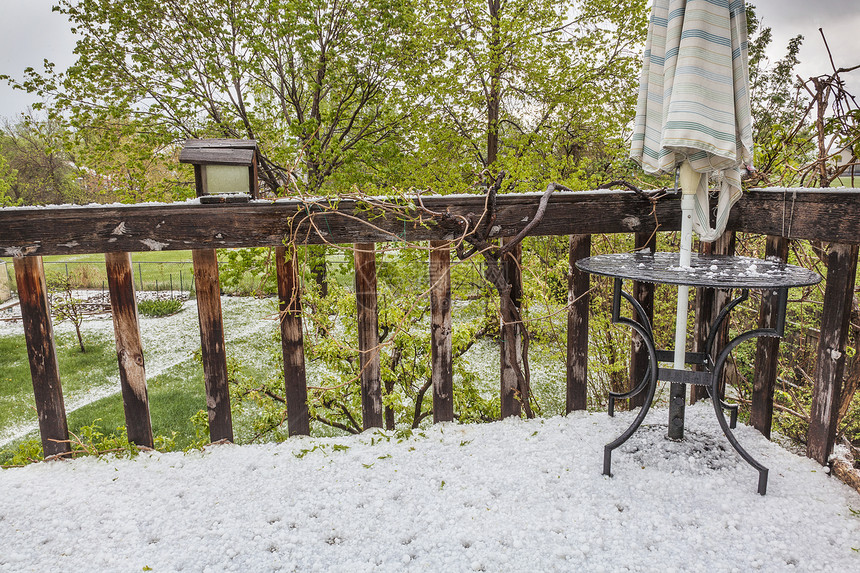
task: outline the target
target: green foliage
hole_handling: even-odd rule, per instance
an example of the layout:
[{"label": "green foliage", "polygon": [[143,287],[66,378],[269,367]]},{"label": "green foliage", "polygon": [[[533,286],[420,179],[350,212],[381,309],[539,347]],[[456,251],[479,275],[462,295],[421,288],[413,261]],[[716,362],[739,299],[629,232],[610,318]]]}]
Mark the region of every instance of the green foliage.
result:
[{"label": "green foliage", "polygon": [[22,79],[0,76],[15,86],[55,101],[51,119],[67,118],[72,129],[64,140],[80,170],[87,197],[128,201],[181,199],[193,193],[190,169],[176,164],[174,143],[186,137],[237,137],[257,139],[263,155],[260,177],[270,192],[336,194],[356,184],[362,188],[421,187],[444,193],[469,189],[486,167],[510,171],[520,188],[532,189],[557,179],[576,189],[606,180],[609,173],[623,167],[624,130],[632,114],[639,58],[647,23],[646,0],[539,0],[398,1],[374,0],[325,4],[312,0],[143,0],[129,4],[105,0],[61,0],[55,10],[65,15],[78,35],[77,62],[61,75],[47,62],[42,70],[27,68]]},{"label": "green foliage", "polygon": [[[96,419],[91,424],[81,427],[78,436],[70,432],[70,438],[69,443],[71,451],[61,457],[68,458],[73,458],[85,455],[102,457],[100,456],[110,455],[121,458],[132,458],[139,454],[139,449],[128,440],[125,426],[120,426],[111,431],[107,430],[100,425],[101,419]],[[0,450],[0,467],[12,467],[25,465],[43,460],[44,456],[40,440],[27,440],[18,444],[13,450]]]},{"label": "green foliage", "polygon": [[200,449],[210,442],[209,437],[209,419],[207,411],[200,409],[192,416],[191,420],[194,430],[194,438],[187,449]]},{"label": "green foliage", "polygon": [[417,150],[405,159],[404,174],[408,185],[431,189],[436,193],[463,192],[479,179],[484,169],[507,170],[519,191],[541,189],[550,181],[558,181],[576,189],[605,181],[616,159],[622,155],[624,126],[632,118],[641,48],[647,29],[647,5],[643,0],[612,2],[601,0],[580,0],[572,3],[555,0],[469,1],[435,1],[428,6],[428,18],[440,50],[446,54],[444,65],[433,70],[423,115],[416,117],[410,144]]},{"label": "green foliage", "polygon": [[[104,427],[100,417],[90,423],[79,428],[78,433],[70,432],[70,452],[61,457],[68,458],[75,458],[83,456],[130,458],[136,457],[142,449],[128,440],[127,430],[124,425],[117,426],[114,430],[109,430]],[[154,436],[155,449],[162,452],[177,451],[188,451],[194,449],[201,449],[208,444],[208,423],[206,411],[201,410],[192,417],[195,430],[195,437],[191,442],[180,447],[177,432],[173,432],[170,436],[159,434]],[[0,449],[0,468],[18,467],[45,460],[41,443],[38,439],[30,439],[19,442],[12,449]]]},{"label": "green foliage", "polygon": [[[252,137],[260,142],[264,159],[261,177],[270,190],[297,185],[316,194],[333,172],[358,161],[375,162],[409,112],[403,101],[406,93],[418,88],[427,60],[441,57],[427,42],[417,3],[374,0],[341,3],[271,0],[142,0],[131,4],[102,0],[62,1],[54,8],[66,16],[79,36],[76,48],[77,62],[64,74],[57,74],[50,63],[41,72],[29,67],[23,80],[11,82],[22,89],[54,97],[58,108],[69,115],[79,132],[79,148],[106,172],[123,178],[124,196],[138,199],[161,191],[136,189],[151,184],[158,154],[170,154],[169,145],[181,137]],[[161,192],[172,192],[168,173]],[[174,188],[187,181],[188,170]]]},{"label": "green foliage", "polygon": [[22,466],[41,461],[44,459],[41,443],[38,439],[32,439],[21,442],[12,450],[4,449],[0,451],[0,467],[5,468]]},{"label": "green foliage", "polygon": [[231,292],[235,294],[251,294],[261,296],[265,294],[276,294],[277,290],[274,248],[243,248],[241,249],[223,250],[219,252],[219,278],[222,290]]},{"label": "green foliage", "polygon": [[747,13],[749,44],[750,82],[750,95],[752,108],[755,163],[757,169],[771,180],[781,179],[786,186],[798,183],[792,177],[799,162],[805,162],[811,144],[809,128],[800,128],[794,138],[789,137],[794,130],[798,121],[805,116],[804,110],[809,102],[806,93],[799,89],[795,69],[799,62],[798,56],[804,36],[795,36],[788,42],[785,55],[774,64],[769,61],[766,54],[772,40],[772,30],[768,27],[762,27],[753,6],[749,6]]},{"label": "green foliage", "polygon": [[62,123],[54,119],[41,119],[31,113],[21,116],[15,124],[5,119],[0,129],[0,206],[25,204],[29,205],[74,203],[83,201],[83,192],[77,177],[79,173],[70,154],[64,144],[68,131]]},{"label": "green foliage", "polygon": [[156,299],[154,300],[142,300],[138,302],[138,311],[145,316],[154,317],[162,317],[174,314],[182,309],[182,301],[178,299]]},{"label": "green foliage", "polygon": [[0,207],[17,206],[23,203],[22,199],[15,200],[8,194],[17,181],[17,170],[10,167],[6,158],[0,154]]}]

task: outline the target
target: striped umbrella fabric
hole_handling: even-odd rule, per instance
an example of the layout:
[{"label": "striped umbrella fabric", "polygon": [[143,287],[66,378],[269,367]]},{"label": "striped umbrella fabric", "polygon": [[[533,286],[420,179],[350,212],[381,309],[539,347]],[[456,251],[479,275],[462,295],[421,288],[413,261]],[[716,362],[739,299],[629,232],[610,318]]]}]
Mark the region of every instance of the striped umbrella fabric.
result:
[{"label": "striped umbrella fabric", "polygon": [[649,173],[670,173],[683,161],[689,161],[694,171],[710,175],[719,190],[716,223],[712,228],[709,217],[708,176],[702,177],[696,195],[693,229],[705,243],[716,240],[724,231],[731,206],[741,197],[740,166],[752,164],[752,123],[749,98],[747,23],[745,7],[743,0],[654,0],[640,84],[631,155]]}]

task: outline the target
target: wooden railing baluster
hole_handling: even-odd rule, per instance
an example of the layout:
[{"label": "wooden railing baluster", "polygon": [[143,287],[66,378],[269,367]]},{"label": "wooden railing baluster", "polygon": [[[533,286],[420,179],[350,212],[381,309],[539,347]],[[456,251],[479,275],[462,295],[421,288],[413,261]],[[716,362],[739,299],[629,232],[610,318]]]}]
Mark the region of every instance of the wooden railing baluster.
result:
[{"label": "wooden railing baluster", "polygon": [[430,241],[429,270],[431,314],[431,377],[433,392],[433,413],[434,423],[454,421],[453,380],[453,365],[452,361],[453,343],[451,296],[450,253],[450,241]]},{"label": "wooden railing baluster", "polygon": [[585,410],[587,406],[587,386],[588,342],[590,292],[590,275],[576,268],[575,261],[590,256],[591,246],[591,235],[570,235],[569,247],[568,304],[567,327],[566,390],[566,413],[576,410]]},{"label": "wooden railing baluster", "polygon": [[[722,289],[707,289],[711,291],[703,293],[701,303],[697,302],[697,306],[711,304],[710,312],[703,308],[700,321],[697,313],[696,335],[693,341],[693,351],[704,351],[703,346],[712,320],[718,316],[720,312],[730,300],[731,291]],[[700,253],[710,255],[734,255],[736,246],[736,236],[734,231],[727,231],[720,238],[713,242],[703,244]],[[729,340],[728,321],[725,321],[720,330],[714,342],[713,354],[714,359]],[[694,404],[697,400],[708,398],[706,386],[696,385],[690,385],[690,402]],[[720,398],[724,396],[726,369],[721,373]],[[697,288],[697,292],[703,290]]]},{"label": "wooden railing baluster", "polygon": [[[757,337],[753,377],[753,389],[750,419],[751,425],[760,431],[766,437],[770,439],[773,413],[773,400],[778,367],[778,358],[780,339],[775,337]],[[763,292],[760,310],[758,327],[763,329],[776,327],[778,296],[776,292]],[[789,240],[779,236],[767,236],[765,258],[777,258],[783,262],[787,261],[789,245]]]},{"label": "wooden railing baluster", "polygon": [[[630,376],[630,386],[627,390],[632,390],[643,378],[648,368],[648,351],[638,333],[633,331],[631,335],[631,355],[629,372]],[[649,321],[653,324],[654,297],[655,287],[653,283],[634,281],[632,285],[632,295],[642,307]],[[656,252],[656,232],[640,232],[634,234],[634,247],[636,251],[648,249],[652,252]],[[645,392],[641,392],[629,400],[630,409],[644,405]]]},{"label": "wooden railing baluster", "polygon": [[70,452],[68,428],[52,328],[42,256],[14,257],[14,265],[30,368],[44,457]]},{"label": "wooden railing baluster", "polygon": [[383,415],[380,366],[380,344],[378,328],[377,281],[374,243],[359,243],[354,245],[355,279],[358,319],[358,340],[360,356],[360,373],[362,392],[362,404],[363,428],[383,427]]},{"label": "wooden railing baluster", "polygon": [[827,257],[827,275],[820,327],[820,333],[815,371],[807,444],[807,455],[825,466],[834,446],[847,338],[858,259],[858,244],[832,243]]},{"label": "wooden railing baluster", "polygon": [[128,439],[135,444],[151,448],[154,447],[147,389],[144,358],[139,329],[138,314],[131,258],[131,253],[105,253],[106,274],[109,290],[121,387]]},{"label": "wooden railing baluster", "polygon": [[201,345],[209,423],[210,437],[212,442],[223,440],[233,441],[232,415],[230,404],[223,322],[220,298],[220,288],[217,256],[215,249],[194,249],[192,253],[201,340]]},{"label": "wooden railing baluster", "polygon": [[281,334],[288,430],[289,435],[309,435],[310,431],[303,338],[302,311],[296,254],[294,247],[287,248],[282,246],[275,248],[278,292],[279,298],[279,319]]}]

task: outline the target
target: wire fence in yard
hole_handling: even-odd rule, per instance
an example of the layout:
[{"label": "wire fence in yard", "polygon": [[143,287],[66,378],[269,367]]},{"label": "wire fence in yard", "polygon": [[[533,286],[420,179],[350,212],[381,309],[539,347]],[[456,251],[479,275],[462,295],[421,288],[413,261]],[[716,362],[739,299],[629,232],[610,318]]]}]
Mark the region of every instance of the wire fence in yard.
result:
[{"label": "wire fence in yard", "polygon": [[[133,267],[136,291],[188,293],[193,289],[193,262],[189,261],[136,261],[132,263]],[[107,292],[108,287],[106,271],[104,263],[71,261],[44,261],[46,279],[50,281],[52,277],[67,277],[73,289],[84,290],[97,290]],[[0,280],[1,285],[4,277],[12,294],[17,292],[13,264],[0,265],[0,273],[4,273]]]}]

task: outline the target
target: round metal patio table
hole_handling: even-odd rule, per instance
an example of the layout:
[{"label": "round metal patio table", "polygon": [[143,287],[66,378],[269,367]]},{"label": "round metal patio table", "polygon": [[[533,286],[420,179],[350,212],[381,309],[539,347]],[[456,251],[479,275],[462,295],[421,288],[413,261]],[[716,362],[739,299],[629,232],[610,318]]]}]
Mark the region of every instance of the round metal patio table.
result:
[{"label": "round metal patio table", "polygon": [[[615,440],[605,446],[603,474],[611,476],[611,452],[628,440],[641,425],[649,410],[654,397],[658,380],[679,384],[705,385],[712,400],[719,425],[729,442],[742,458],[759,472],[758,493],[764,495],[767,489],[768,469],[753,458],[738,442],[731,430],[736,425],[737,405],[730,405],[719,399],[718,389],[720,374],[731,351],[744,341],[761,336],[783,337],[789,288],[816,284],[822,279],[819,275],[806,269],[774,260],[764,260],[738,256],[694,255],[689,267],[679,267],[679,253],[651,252],[638,252],[594,256],[577,261],[576,266],[584,272],[614,278],[611,322],[629,326],[642,338],[649,355],[648,369],[636,387],[625,393],[609,393],[609,413],[613,416],[615,400],[628,398],[647,391],[644,404],[630,427]],[[652,326],[643,308],[633,297],[623,290],[624,280],[719,289],[739,289],[742,293],[726,305],[710,326],[704,352],[685,352],[685,363],[702,365],[703,371],[697,372],[659,367],[659,362],[672,362],[673,352],[655,349]],[[718,331],[732,309],[747,299],[750,289],[770,291],[778,297],[775,327],[749,330],[734,337],[714,356],[714,344]],[[621,298],[633,305],[637,320],[621,317]],[[731,411],[731,423],[726,421],[724,411]]]}]

